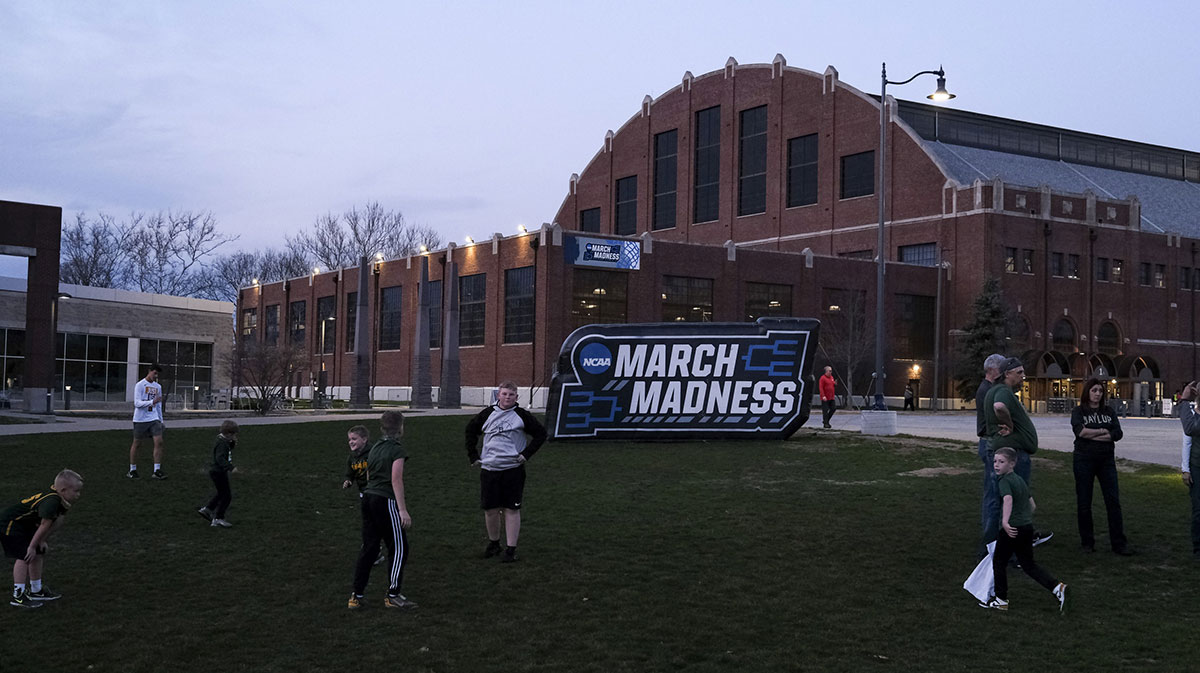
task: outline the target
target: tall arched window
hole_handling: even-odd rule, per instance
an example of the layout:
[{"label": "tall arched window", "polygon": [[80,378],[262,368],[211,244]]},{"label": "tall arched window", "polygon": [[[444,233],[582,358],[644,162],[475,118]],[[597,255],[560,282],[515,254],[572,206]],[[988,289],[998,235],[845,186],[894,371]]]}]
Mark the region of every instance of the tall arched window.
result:
[{"label": "tall arched window", "polygon": [[1060,319],[1055,324],[1052,331],[1052,349],[1064,353],[1071,353],[1076,352],[1076,333],[1072,324],[1067,319]]},{"label": "tall arched window", "polygon": [[1100,325],[1097,336],[1097,350],[1101,353],[1111,356],[1115,356],[1120,354],[1121,341],[1119,332],[1113,323],[1109,322],[1105,322]]},{"label": "tall arched window", "polygon": [[1014,318],[1009,327],[1009,335],[1007,338],[1007,352],[1019,356],[1029,350],[1030,346],[1030,330],[1028,321],[1023,317],[1019,315]]}]

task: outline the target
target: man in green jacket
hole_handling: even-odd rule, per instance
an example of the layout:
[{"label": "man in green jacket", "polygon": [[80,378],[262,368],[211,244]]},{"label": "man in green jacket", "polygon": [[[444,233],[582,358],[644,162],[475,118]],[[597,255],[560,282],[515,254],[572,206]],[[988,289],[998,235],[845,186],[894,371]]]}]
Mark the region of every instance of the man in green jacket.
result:
[{"label": "man in green jacket", "polygon": [[[984,404],[984,410],[990,449],[993,454],[997,448],[1010,447],[1016,451],[1017,460],[1014,472],[1031,487],[1031,457],[1038,449],[1038,433],[1023,405],[1016,396],[1016,391],[1020,390],[1025,379],[1025,368],[1019,359],[1010,357],[1000,366],[1000,379],[988,390]],[[1034,547],[1050,539],[1054,533],[1034,532]]]}]

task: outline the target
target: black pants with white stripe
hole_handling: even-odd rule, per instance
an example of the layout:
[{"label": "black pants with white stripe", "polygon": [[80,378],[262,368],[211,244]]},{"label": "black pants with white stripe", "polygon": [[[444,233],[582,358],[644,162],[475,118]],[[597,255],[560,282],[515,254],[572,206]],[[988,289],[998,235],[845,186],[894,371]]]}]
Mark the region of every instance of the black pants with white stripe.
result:
[{"label": "black pants with white stripe", "polygon": [[359,596],[364,593],[373,564],[378,557],[381,541],[388,547],[390,555],[388,595],[393,596],[400,594],[404,567],[408,554],[407,536],[400,523],[399,510],[396,500],[369,493],[365,493],[361,502],[363,522],[362,533],[362,543],[356,564],[354,579],[354,593]]}]

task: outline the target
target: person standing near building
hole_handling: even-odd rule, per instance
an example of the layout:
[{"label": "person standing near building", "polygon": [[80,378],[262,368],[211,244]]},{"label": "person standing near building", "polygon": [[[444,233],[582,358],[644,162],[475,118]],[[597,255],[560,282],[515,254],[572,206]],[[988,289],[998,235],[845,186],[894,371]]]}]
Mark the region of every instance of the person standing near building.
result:
[{"label": "person standing near building", "polygon": [[399,411],[387,411],[382,414],[380,422],[382,438],[372,446],[367,455],[367,483],[362,496],[363,525],[362,542],[355,567],[353,591],[348,601],[348,609],[360,609],[372,566],[378,557],[381,540],[387,546],[392,560],[389,569],[389,583],[384,602],[384,608],[416,609],[417,604],[400,594],[404,568],[408,555],[407,529],[411,528],[412,520],[406,505],[404,480],[407,452],[400,443],[403,432],[404,417]]},{"label": "person standing near building", "polygon": [[903,410],[916,410],[915,403],[915,393],[911,384],[907,384],[904,391],[904,403]]},{"label": "person standing near building", "polygon": [[[465,430],[466,449],[470,463],[480,465],[481,507],[484,511],[485,526],[489,542],[483,554],[484,559],[501,554],[500,535],[502,510],[507,547],[501,560],[505,563],[515,562],[518,558],[516,552],[521,522],[521,506],[526,475],[525,464],[539,449],[546,440],[547,434],[543,425],[530,413],[517,404],[518,395],[516,383],[504,380],[498,387],[496,403],[483,410],[470,421]],[[477,450],[479,435],[483,435],[482,451]]]},{"label": "person standing near building", "polygon": [[[986,393],[984,406],[990,447],[993,453],[1000,447],[1009,447],[1015,450],[1016,456],[1014,471],[1028,487],[1032,488],[1031,475],[1031,456],[1039,449],[1037,432],[1024,407],[1014,392],[1020,390],[1025,379],[1025,368],[1019,359],[1010,357],[1000,366],[1000,379]],[[1042,544],[1053,536],[1051,532],[1039,533],[1034,534],[1033,547]]]},{"label": "person standing near building", "polygon": [[152,439],[154,467],[152,479],[167,479],[161,468],[164,446],[163,436],[164,432],[163,400],[162,387],[157,381],[163,367],[156,363],[151,365],[146,376],[135,385],[134,392],[133,439],[130,451],[129,470],[126,477],[135,479],[139,477],[137,469],[137,451],[141,440]]},{"label": "person standing near building", "polygon": [[1000,368],[1006,359],[1002,354],[992,354],[986,358],[983,364],[984,376],[977,390],[975,398],[977,417],[978,455],[983,465],[983,475],[981,517],[982,534],[979,552],[979,558],[986,556],[988,543],[996,539],[999,531],[1000,506],[997,494],[997,487],[986,419],[985,404],[987,394],[1000,375]]},{"label": "person standing near building", "polygon": [[1075,436],[1073,460],[1073,468],[1076,486],[1078,527],[1083,551],[1092,553],[1095,549],[1093,519],[1091,510],[1094,481],[1098,479],[1106,508],[1111,548],[1116,554],[1128,556],[1133,554],[1124,533],[1122,513],[1119,498],[1117,470],[1115,464],[1115,443],[1124,436],[1117,416],[1107,403],[1107,391],[1103,382],[1093,377],[1085,383],[1079,404],[1072,413],[1071,424]]},{"label": "person standing near building", "polygon": [[835,380],[832,374],[832,367],[827,365],[824,369],[824,373],[819,380],[819,394],[822,405],[823,421],[823,428],[830,429],[831,425],[830,421],[836,410],[836,405]]}]

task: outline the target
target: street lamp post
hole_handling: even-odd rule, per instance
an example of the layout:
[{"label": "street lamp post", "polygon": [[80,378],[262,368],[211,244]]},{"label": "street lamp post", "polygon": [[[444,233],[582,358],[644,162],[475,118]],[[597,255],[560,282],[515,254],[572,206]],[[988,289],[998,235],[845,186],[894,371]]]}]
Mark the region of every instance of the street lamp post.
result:
[{"label": "street lamp post", "polygon": [[[321,320],[320,347],[320,356],[318,380],[321,389],[319,394],[324,395],[324,390],[327,383],[327,377],[325,373],[325,365],[324,361],[326,342],[326,326],[337,319],[333,316],[329,316]],[[314,402],[320,400],[320,396],[314,390]]]},{"label": "street lamp post", "polygon": [[884,247],[884,237],[886,196],[886,146],[888,125],[886,98],[887,85],[904,85],[923,75],[930,74],[938,76],[936,91],[927,97],[935,101],[944,101],[956,97],[946,90],[944,73],[943,69],[922,71],[903,81],[888,81],[885,62],[881,72],[880,119],[878,197],[877,280],[876,304],[875,393],[874,409],[879,410],[887,410],[884,401],[884,321],[885,317],[884,304],[884,282],[886,258]]}]

